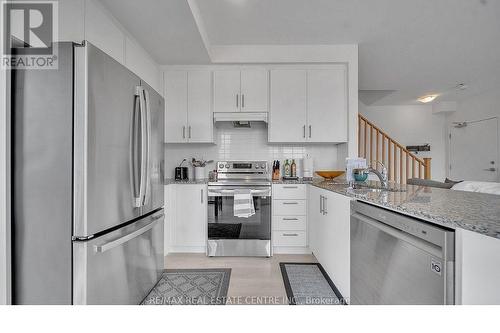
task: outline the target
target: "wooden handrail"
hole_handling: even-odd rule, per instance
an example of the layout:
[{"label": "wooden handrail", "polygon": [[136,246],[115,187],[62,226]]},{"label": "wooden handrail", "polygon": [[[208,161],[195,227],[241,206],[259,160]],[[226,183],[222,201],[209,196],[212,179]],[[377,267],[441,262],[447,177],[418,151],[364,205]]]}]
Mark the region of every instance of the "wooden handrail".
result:
[{"label": "wooden handrail", "polygon": [[[415,178],[415,177],[427,179],[431,179],[431,158],[418,158],[418,157],[388,135],[387,133],[360,114],[358,114],[358,155],[372,162],[382,162],[387,167],[389,180],[404,184],[408,178]],[[379,168],[379,163],[377,163],[376,168]],[[373,137],[375,134],[375,141]]]}]

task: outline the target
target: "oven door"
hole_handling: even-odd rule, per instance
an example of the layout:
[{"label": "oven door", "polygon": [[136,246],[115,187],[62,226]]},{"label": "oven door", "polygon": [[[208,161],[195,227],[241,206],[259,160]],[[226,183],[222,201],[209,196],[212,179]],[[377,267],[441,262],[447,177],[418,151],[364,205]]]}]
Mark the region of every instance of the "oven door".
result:
[{"label": "oven door", "polygon": [[271,234],[271,189],[269,186],[259,187],[250,187],[255,210],[255,214],[247,218],[243,218],[234,216],[234,195],[236,189],[241,189],[244,187],[218,186],[209,186],[208,191],[208,240],[237,239],[270,240]]}]

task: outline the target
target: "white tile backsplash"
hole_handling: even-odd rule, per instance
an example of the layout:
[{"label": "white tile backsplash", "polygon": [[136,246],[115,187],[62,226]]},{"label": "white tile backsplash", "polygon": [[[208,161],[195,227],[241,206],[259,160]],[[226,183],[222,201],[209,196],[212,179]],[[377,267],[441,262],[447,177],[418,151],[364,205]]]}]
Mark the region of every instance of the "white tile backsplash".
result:
[{"label": "white tile backsplash", "polygon": [[[165,144],[166,178],[174,178],[174,168],[186,157],[189,161],[192,157],[215,161],[224,160],[268,160],[271,164],[273,160],[296,159],[303,158],[308,154],[314,159],[314,170],[325,169],[337,169],[339,165],[337,158],[337,146],[333,144],[271,144],[267,142],[267,124],[260,122],[251,122],[251,128],[234,128],[233,124],[229,122],[217,123],[214,130],[215,144]],[[207,166],[207,172],[214,169],[214,164]],[[190,164],[184,164],[190,166]]]}]

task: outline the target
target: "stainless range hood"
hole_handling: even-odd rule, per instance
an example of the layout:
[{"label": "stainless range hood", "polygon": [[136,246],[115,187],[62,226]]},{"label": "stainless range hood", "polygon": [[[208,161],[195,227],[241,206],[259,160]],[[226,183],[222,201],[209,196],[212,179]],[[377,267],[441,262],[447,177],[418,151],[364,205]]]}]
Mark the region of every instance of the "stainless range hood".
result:
[{"label": "stainless range hood", "polygon": [[247,123],[250,122],[263,122],[268,123],[268,112],[214,112],[214,123],[219,122]]}]

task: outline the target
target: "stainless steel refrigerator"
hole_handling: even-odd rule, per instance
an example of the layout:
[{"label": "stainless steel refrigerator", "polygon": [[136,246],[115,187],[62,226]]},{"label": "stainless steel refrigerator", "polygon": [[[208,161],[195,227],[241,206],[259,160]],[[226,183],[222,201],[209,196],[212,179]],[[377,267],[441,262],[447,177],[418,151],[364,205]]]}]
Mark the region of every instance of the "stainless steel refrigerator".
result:
[{"label": "stainless steel refrigerator", "polygon": [[157,281],[163,268],[163,186],[164,154],[163,150],[164,124],[164,99],[136,75],[93,45],[87,42],[82,45],[70,43],[57,43],[59,66],[57,70],[14,70],[12,76],[12,255],[13,304],[139,304]]}]

